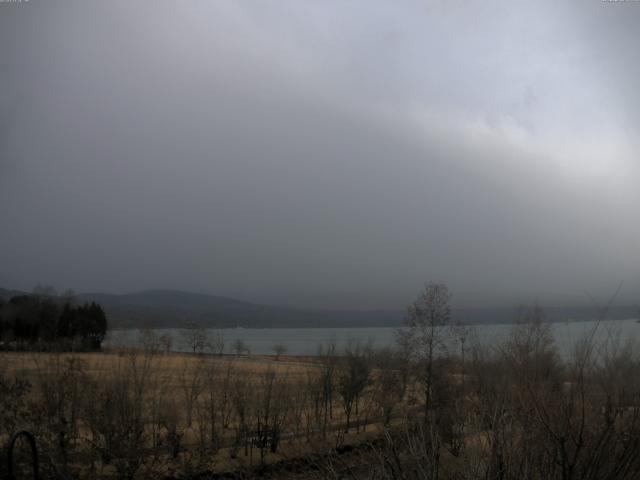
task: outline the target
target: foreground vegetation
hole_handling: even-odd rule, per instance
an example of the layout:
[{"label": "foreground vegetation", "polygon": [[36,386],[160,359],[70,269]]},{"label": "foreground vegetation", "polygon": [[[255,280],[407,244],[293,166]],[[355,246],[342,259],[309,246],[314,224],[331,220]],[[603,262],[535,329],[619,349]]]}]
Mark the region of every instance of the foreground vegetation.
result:
[{"label": "foreground vegetation", "polygon": [[234,356],[162,353],[162,342],[149,332],[141,335],[138,349],[96,353],[2,353],[0,367],[0,435],[25,427],[36,434],[42,454],[43,478],[215,478],[216,472],[235,472],[236,478],[263,476],[278,478],[429,479],[631,479],[640,476],[640,358],[633,342],[622,342],[612,333],[603,344],[594,344],[595,331],[577,342],[571,355],[561,359],[540,308],[523,309],[509,339],[500,345],[479,346],[470,327],[447,326],[449,293],[444,285],[430,284],[410,309],[397,348],[378,351],[353,341],[339,353],[334,345],[321,346],[317,356],[303,359],[284,356],[280,348],[274,357],[248,357],[240,351]]}]

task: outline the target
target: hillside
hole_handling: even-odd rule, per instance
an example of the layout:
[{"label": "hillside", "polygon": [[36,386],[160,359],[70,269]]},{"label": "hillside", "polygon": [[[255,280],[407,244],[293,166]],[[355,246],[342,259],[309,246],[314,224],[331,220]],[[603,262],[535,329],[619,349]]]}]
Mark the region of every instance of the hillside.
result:
[{"label": "hillside", "polygon": [[95,293],[78,295],[79,301],[96,301],[105,308],[111,325],[115,327],[176,327],[191,322],[213,327],[230,328],[241,326],[246,328],[321,327],[342,327],[385,326],[399,324],[401,317],[401,312],[379,311],[359,311],[317,310],[261,305],[224,297],[169,290],[152,290],[128,294],[118,295]]},{"label": "hillside", "polygon": [[[404,315],[404,311],[323,310],[261,305],[225,297],[170,290],[150,290],[126,294],[85,293],[77,296],[79,302],[96,301],[105,309],[111,328],[132,328],[149,327],[162,328],[179,327],[191,322],[210,327],[231,328],[239,326],[249,328],[364,327],[400,326]],[[510,323],[517,319],[516,308],[512,306],[452,309],[452,322],[479,324]],[[547,319],[553,322],[571,320],[591,320],[597,315],[592,307],[563,306],[545,308]],[[613,319],[637,318],[638,314],[637,306],[617,306],[610,309],[606,318]],[[0,289],[0,299],[6,300],[15,295],[25,293],[15,290]]]}]

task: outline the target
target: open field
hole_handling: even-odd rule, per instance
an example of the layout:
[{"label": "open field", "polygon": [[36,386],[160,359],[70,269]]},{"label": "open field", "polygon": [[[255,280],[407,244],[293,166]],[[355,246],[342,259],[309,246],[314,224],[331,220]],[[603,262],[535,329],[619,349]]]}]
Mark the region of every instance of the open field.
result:
[{"label": "open field", "polygon": [[533,321],[514,326],[509,338],[490,347],[472,343],[467,330],[452,326],[460,350],[434,356],[438,338],[428,333],[441,331],[422,329],[411,355],[399,344],[396,350],[376,350],[354,343],[340,353],[328,345],[315,357],[182,354],[163,354],[151,347],[96,353],[0,353],[0,432],[3,442],[10,432],[25,428],[35,434],[41,454],[43,478],[60,479],[90,478],[126,480],[160,478],[166,479],[267,478],[455,480],[498,479],[510,480],[637,479],[640,472],[640,355],[633,341],[621,342],[612,335],[602,342],[593,340],[596,332],[576,342],[572,357],[560,356],[548,323]]},{"label": "open field", "polygon": [[[229,355],[221,356],[179,353],[153,355],[153,373],[157,373],[170,383],[167,385],[176,387],[177,375],[186,368],[193,369],[200,367],[218,368],[232,364],[237,372],[250,375],[258,374],[267,370],[274,370],[294,377],[302,375],[317,366],[311,357],[299,357],[283,356],[276,362],[272,356],[239,356]],[[53,362],[74,360],[82,363],[88,374],[93,375],[104,375],[110,372],[118,371],[122,363],[134,356],[140,356],[144,354],[133,349],[122,349],[118,351],[113,351],[81,353],[68,353],[56,354],[36,352],[4,352],[0,353],[3,363],[2,369],[5,374],[21,376],[32,380],[36,378],[43,366]]]},{"label": "open field", "polygon": [[340,360],[331,356],[313,357],[226,356],[167,354],[129,349],[102,353],[60,353],[0,352],[0,375],[18,408],[13,411],[6,396],[0,431],[5,439],[10,431],[24,427],[36,433],[43,454],[62,474],[122,478],[173,474],[186,471],[222,471],[237,470],[303,456],[350,443],[357,443],[380,431],[381,416],[374,406],[372,384],[367,393],[360,391],[347,420],[336,383]]}]

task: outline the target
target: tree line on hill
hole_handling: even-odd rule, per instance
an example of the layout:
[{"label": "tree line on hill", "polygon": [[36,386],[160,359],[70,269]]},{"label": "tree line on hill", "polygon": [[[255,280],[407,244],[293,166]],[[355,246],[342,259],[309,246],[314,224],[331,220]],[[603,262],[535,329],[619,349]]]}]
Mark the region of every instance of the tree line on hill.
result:
[{"label": "tree line on hill", "polygon": [[49,346],[55,346],[59,348],[77,350],[98,350],[107,332],[107,319],[103,308],[94,302],[75,305],[71,295],[58,296],[49,292],[43,294],[37,291],[31,294],[22,294],[11,297],[6,303],[0,298],[0,348],[9,349],[20,349],[45,348]]}]

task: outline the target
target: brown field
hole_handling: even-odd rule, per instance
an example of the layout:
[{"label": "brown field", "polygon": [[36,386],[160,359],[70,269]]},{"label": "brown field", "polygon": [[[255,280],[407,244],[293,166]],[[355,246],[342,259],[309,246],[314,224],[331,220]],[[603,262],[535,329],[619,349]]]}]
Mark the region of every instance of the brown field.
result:
[{"label": "brown field", "polygon": [[[238,373],[253,375],[262,373],[268,370],[272,370],[295,377],[301,375],[318,366],[310,357],[301,357],[283,356],[277,361],[271,356],[241,356],[229,355],[221,356],[180,353],[154,355],[152,368],[153,372],[161,375],[170,384],[176,380],[177,373],[185,368],[207,367],[218,368],[232,363]],[[56,354],[36,352],[0,352],[1,368],[5,374],[22,376],[29,379],[35,379],[44,365],[73,358],[82,362],[87,372],[92,375],[102,375],[119,370],[123,363],[127,363],[130,355],[139,353],[132,349],[120,349],[120,351],[111,351],[83,353],[68,353]]]},{"label": "brown field", "polygon": [[[373,403],[373,387],[368,387],[368,395],[362,394],[347,433],[345,413],[333,378],[329,378],[331,392],[322,384],[328,361],[335,375],[338,359],[282,356],[277,360],[270,356],[226,356],[145,353],[139,350],[120,350],[97,353],[58,353],[0,352],[0,378],[27,381],[30,387],[18,400],[29,410],[37,409],[42,415],[24,415],[13,423],[15,429],[25,428],[35,432],[43,455],[55,466],[64,461],[63,469],[81,477],[126,478],[175,474],[186,471],[235,471],[299,457],[348,444],[356,444],[380,432],[380,415]],[[142,425],[137,433],[121,426],[127,425]],[[277,436],[277,446],[272,451],[273,435]],[[0,434],[5,440],[9,431],[5,428]]]},{"label": "brown field", "polygon": [[162,355],[154,348],[87,353],[0,353],[0,442],[19,429],[29,430],[37,437],[44,479],[92,478],[117,480],[246,478],[299,479],[440,479],[569,480],[579,479],[636,480],[640,475],[640,355],[633,343],[623,346],[577,342],[574,356],[562,360],[554,344],[549,325],[538,322],[515,325],[511,337],[496,349],[477,345],[445,356],[411,355],[400,349],[376,351],[353,344],[338,355],[330,348],[316,357],[224,356],[172,354]]}]

